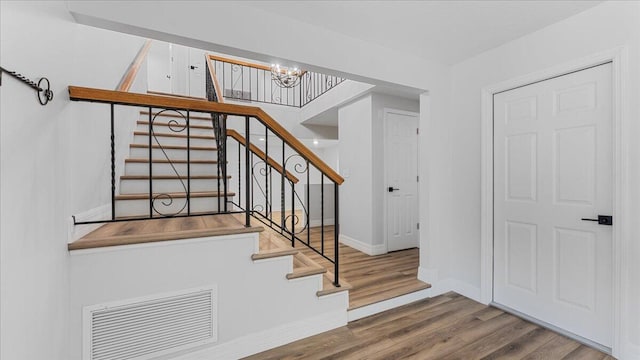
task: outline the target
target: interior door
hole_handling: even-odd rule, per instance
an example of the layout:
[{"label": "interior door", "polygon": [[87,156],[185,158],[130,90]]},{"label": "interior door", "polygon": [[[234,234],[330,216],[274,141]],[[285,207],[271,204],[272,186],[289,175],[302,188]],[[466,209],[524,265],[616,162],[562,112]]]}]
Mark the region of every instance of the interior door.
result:
[{"label": "interior door", "polygon": [[[494,302],[503,305],[607,347],[612,346],[612,226],[582,219],[597,219],[599,215],[612,215],[613,202],[612,197],[612,102],[611,63],[598,66],[494,95]],[[602,217],[601,222],[606,223],[608,219]]]},{"label": "interior door", "polygon": [[199,97],[206,98],[205,87],[205,81],[204,72],[206,68],[205,63],[205,55],[204,51],[198,49],[190,48],[189,51],[189,95],[195,97]]},{"label": "interior door", "polygon": [[172,89],[171,74],[172,74],[171,51],[171,44],[159,41],[153,41],[147,58],[148,70],[148,90],[166,93],[171,93]]},{"label": "interior door", "polygon": [[386,137],[386,172],[387,186],[385,190],[387,194],[387,251],[393,251],[417,247],[419,239],[418,230],[418,164],[417,155],[418,115],[402,112],[387,111],[385,115]]}]

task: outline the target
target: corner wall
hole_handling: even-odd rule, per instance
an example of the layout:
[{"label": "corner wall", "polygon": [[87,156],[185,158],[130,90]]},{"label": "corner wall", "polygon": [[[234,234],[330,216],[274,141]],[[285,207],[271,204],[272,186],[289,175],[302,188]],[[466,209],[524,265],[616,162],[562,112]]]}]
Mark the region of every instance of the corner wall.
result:
[{"label": "corner wall", "polygon": [[55,99],[45,107],[40,105],[33,90],[4,74],[0,90],[0,195],[1,199],[0,238],[0,359],[68,359],[69,282],[68,277],[67,226],[73,213],[104,204],[109,194],[106,184],[104,194],[99,192],[108,177],[102,150],[108,154],[108,115],[102,106],[95,104],[85,108],[76,103],[70,104],[66,87],[73,84],[114,89],[145,39],[75,24],[63,1],[19,2],[1,1],[0,6],[0,50],[3,67],[19,72],[32,80],[44,76],[50,80]]},{"label": "corner wall", "polygon": [[630,359],[640,357],[640,286],[640,244],[637,240],[640,229],[637,220],[640,216],[640,192],[635,184],[640,183],[640,143],[636,140],[640,134],[640,106],[638,102],[640,94],[640,2],[608,1],[577,15],[455,65],[452,69],[452,115],[448,126],[451,136],[452,155],[451,159],[452,185],[455,190],[452,194],[449,218],[456,225],[451,227],[451,277],[467,294],[479,295],[481,251],[480,253],[481,149],[481,89],[485,87],[583,58],[624,45],[629,49],[628,65],[629,77],[625,78],[626,86],[623,115],[630,125],[625,131],[630,148],[624,153],[628,163],[621,164],[625,183],[630,184],[631,208],[625,209],[629,225],[623,229],[624,234],[632,239],[632,247],[624,250],[624,260],[629,266],[631,271],[623,276],[624,297],[623,301],[623,337],[618,356]]}]

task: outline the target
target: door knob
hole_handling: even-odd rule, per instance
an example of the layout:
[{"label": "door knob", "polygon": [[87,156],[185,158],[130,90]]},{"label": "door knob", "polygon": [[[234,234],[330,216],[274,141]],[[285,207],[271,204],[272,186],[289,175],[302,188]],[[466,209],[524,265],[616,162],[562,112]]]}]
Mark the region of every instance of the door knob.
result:
[{"label": "door knob", "polygon": [[581,220],[585,221],[589,221],[598,222],[599,225],[612,225],[613,223],[612,216],[606,215],[598,215],[598,218],[596,219],[582,218]]},{"label": "door knob", "polygon": [[388,192],[392,192],[400,189],[398,188],[388,187]]}]

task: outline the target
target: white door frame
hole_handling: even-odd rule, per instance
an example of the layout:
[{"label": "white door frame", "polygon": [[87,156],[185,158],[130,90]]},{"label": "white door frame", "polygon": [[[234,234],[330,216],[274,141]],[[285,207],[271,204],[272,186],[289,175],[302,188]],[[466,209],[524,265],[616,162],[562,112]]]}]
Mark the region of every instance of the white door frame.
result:
[{"label": "white door frame", "polygon": [[[384,217],[383,227],[384,235],[383,237],[384,241],[383,245],[385,250],[385,253],[388,252],[388,221],[387,223],[388,215],[388,200],[386,188],[388,186],[387,165],[387,143],[388,137],[386,132],[388,119],[388,114],[392,113],[409,116],[415,116],[417,120],[417,127],[420,128],[420,113],[384,107],[383,110],[383,143],[382,145],[384,157],[383,167],[384,179],[383,197]],[[417,140],[416,168],[418,177],[420,173],[419,169],[420,159],[420,137],[416,133]],[[417,190],[416,196],[419,202],[420,187],[418,181],[416,186]],[[418,248],[420,245],[420,236],[419,234],[421,229],[418,229]],[[419,213],[420,205],[418,201],[417,210]],[[419,222],[420,217],[418,212],[417,218]]]},{"label": "white door frame", "polygon": [[494,276],[493,261],[493,209],[494,205],[493,180],[494,171],[493,166],[493,97],[495,93],[526,85],[609,62],[612,64],[613,145],[613,203],[614,226],[612,235],[613,267],[613,337],[612,354],[617,357],[621,349],[622,339],[626,339],[626,327],[622,312],[627,302],[624,296],[632,285],[628,283],[625,275],[629,269],[628,262],[624,255],[632,240],[629,235],[629,222],[623,209],[628,209],[631,202],[629,195],[629,187],[627,179],[627,150],[630,141],[626,131],[629,126],[630,117],[625,105],[628,101],[626,80],[629,76],[628,65],[628,47],[620,47],[601,53],[486,87],[482,89],[482,112],[481,135],[482,144],[481,165],[481,301],[486,304],[493,302],[493,280]]}]

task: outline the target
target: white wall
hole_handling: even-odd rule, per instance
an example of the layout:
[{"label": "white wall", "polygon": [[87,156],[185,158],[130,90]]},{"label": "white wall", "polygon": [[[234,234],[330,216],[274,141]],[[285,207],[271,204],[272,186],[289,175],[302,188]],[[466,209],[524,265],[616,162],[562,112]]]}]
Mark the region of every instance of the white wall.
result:
[{"label": "white wall", "polygon": [[339,143],[338,147],[339,159],[339,173],[346,179],[339,189],[340,223],[340,235],[368,245],[372,244],[373,235],[372,214],[372,151],[372,95],[368,94],[344,106],[339,109]]},{"label": "white wall", "polygon": [[[82,356],[82,307],[117,301],[151,296],[213,285],[217,285],[218,301],[216,311],[218,339],[216,343],[203,346],[203,353],[185,355],[184,359],[235,359],[346,324],[347,316],[348,297],[346,293],[320,298],[315,295],[322,283],[320,277],[308,277],[295,280],[287,280],[285,275],[292,270],[292,257],[283,257],[253,262],[250,257],[258,248],[258,234],[244,234],[152,243],[130,246],[75,251],[70,255],[69,274],[71,290],[70,306],[71,310],[70,332],[71,346],[70,355],[64,360],[80,360]],[[276,331],[284,326],[289,328],[289,332]],[[32,359],[50,359],[50,356]]]},{"label": "white wall", "polygon": [[38,104],[33,90],[5,75],[0,88],[0,146],[1,216],[0,223],[0,261],[1,265],[0,306],[0,357],[4,359],[68,359],[68,276],[67,225],[72,214],[103,204],[108,196],[107,186],[103,195],[99,190],[105,183],[105,158],[100,151],[108,144],[108,113],[104,105],[95,105],[91,108],[68,102],[67,85],[91,86],[114,89],[144,40],[130,36],[76,24],[68,13],[64,2],[17,2],[1,1],[0,6],[0,49],[3,67],[20,72],[33,80],[44,75],[50,79],[55,96],[53,102],[44,107]]},{"label": "white wall", "polygon": [[620,354],[630,359],[640,357],[640,269],[640,244],[637,240],[640,214],[640,190],[634,185],[640,183],[640,144],[637,140],[640,130],[639,80],[640,64],[640,2],[611,2],[604,3],[566,20],[457,64],[453,67],[452,114],[449,125],[451,148],[450,164],[452,175],[451,209],[447,209],[452,233],[448,239],[451,243],[451,277],[470,293],[477,293],[480,286],[480,149],[481,88],[494,84],[579,59],[620,46],[627,46],[629,50],[629,77],[625,78],[627,95],[624,112],[630,124],[626,134],[630,147],[625,154],[629,162],[621,165],[627,169],[624,181],[629,184],[633,205],[628,210],[629,227],[621,230],[632,239],[630,248],[625,250],[625,259],[631,271],[623,275],[632,286],[626,289],[624,316],[625,336]]}]

